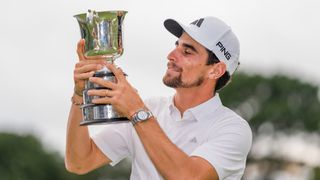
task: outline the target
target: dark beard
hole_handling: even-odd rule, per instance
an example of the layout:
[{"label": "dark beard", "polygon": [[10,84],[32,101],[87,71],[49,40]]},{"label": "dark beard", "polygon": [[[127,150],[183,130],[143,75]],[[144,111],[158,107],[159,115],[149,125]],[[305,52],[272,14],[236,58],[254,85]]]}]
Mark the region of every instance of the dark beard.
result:
[{"label": "dark beard", "polygon": [[182,81],[182,75],[183,69],[178,66],[173,62],[168,62],[168,64],[167,66],[172,68],[176,71],[180,73],[181,74],[177,77],[170,78],[170,75],[166,74],[163,78],[163,83],[169,87],[174,88],[188,88],[200,86],[203,83],[204,79],[203,77],[202,77],[198,79],[194,82],[188,84],[183,82]]},{"label": "dark beard", "polygon": [[166,74],[163,78],[163,83],[167,86],[173,88],[188,88],[200,86],[203,82],[204,81],[203,77],[202,77],[198,79],[194,82],[187,84],[188,83],[183,83],[182,81],[181,74],[177,77],[172,78],[170,79]]}]

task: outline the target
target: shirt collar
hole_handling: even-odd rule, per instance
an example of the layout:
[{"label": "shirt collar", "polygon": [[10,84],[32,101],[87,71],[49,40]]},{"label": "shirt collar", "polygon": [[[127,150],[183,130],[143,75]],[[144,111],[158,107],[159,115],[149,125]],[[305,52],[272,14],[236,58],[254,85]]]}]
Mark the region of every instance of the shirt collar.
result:
[{"label": "shirt collar", "polygon": [[218,93],[216,93],[216,95],[208,100],[197,106],[189,109],[194,116],[198,121],[203,121],[209,119],[208,117],[210,117],[214,116],[214,112],[220,107],[222,106],[222,103],[220,97]]},{"label": "shirt collar", "polygon": [[[185,115],[190,116],[190,115],[192,116],[198,121],[202,121],[208,119],[208,117],[214,116],[213,115],[214,111],[216,111],[220,106],[221,108],[222,104],[220,97],[218,93],[216,93],[216,95],[208,100],[194,107],[189,109],[184,112],[184,117]],[[175,113],[180,113],[176,107],[175,106],[173,101],[173,97],[171,97],[171,102],[169,105],[169,110],[171,115],[173,115]],[[192,114],[189,114],[190,113]]]}]

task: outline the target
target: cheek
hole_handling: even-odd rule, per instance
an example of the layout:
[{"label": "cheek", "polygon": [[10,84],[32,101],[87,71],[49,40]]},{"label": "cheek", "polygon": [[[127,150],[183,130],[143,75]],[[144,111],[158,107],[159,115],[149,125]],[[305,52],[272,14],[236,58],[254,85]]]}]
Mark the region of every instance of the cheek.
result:
[{"label": "cheek", "polygon": [[202,69],[204,65],[203,63],[198,63],[191,61],[186,61],[183,66],[183,70],[187,72],[192,71],[198,71]]},{"label": "cheek", "polygon": [[183,66],[182,77],[184,77],[188,79],[193,79],[201,75],[202,73],[201,71],[203,64],[198,64],[186,63],[184,67]]}]

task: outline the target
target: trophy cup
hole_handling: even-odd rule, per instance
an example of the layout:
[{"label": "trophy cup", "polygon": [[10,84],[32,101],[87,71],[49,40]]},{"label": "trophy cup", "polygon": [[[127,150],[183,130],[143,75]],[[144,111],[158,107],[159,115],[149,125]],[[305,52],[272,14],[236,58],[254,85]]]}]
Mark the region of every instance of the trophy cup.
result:
[{"label": "trophy cup", "polygon": [[[79,14],[74,16],[77,20],[79,24],[80,28],[81,36],[85,41],[85,56],[100,56],[105,57],[105,60],[109,63],[114,63],[115,58],[117,58],[122,55],[123,51],[122,36],[122,23],[127,12],[128,11],[109,11],[97,12],[89,9],[87,13]],[[82,112],[84,118],[80,124],[81,125],[89,125],[94,124],[109,123],[126,122],[129,120],[125,117],[123,117],[113,109],[112,105],[108,104],[97,105],[92,103],[92,99],[99,98],[101,97],[97,96],[88,96],[87,94],[88,90],[93,89],[107,89],[89,81],[85,81],[85,89],[83,93],[84,104],[81,106]],[[94,73],[94,77],[99,77],[105,80],[109,81],[116,82],[114,74],[106,67]]]}]

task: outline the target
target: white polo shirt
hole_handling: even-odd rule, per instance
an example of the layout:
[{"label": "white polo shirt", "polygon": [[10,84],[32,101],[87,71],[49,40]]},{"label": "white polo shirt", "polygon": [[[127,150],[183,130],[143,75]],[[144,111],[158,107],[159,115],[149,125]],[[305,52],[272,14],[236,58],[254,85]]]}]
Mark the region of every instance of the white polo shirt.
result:
[{"label": "white polo shirt", "polygon": [[[173,103],[173,98],[153,98],[145,101],[147,107],[151,110],[158,121],[161,127],[173,143],[187,154],[191,156],[198,156],[204,158],[214,167],[218,174],[220,180],[224,179],[228,180],[241,179],[245,168],[246,158],[251,146],[252,140],[252,132],[247,122],[222,104],[218,94],[216,96],[201,104],[184,112],[183,117],[180,116],[180,113]],[[129,155],[132,159],[132,167],[131,180],[158,180],[163,179],[149,158],[135,130],[130,122],[126,123],[106,125],[103,130],[92,137],[95,143],[108,158],[112,160],[111,165],[114,165]]]}]

